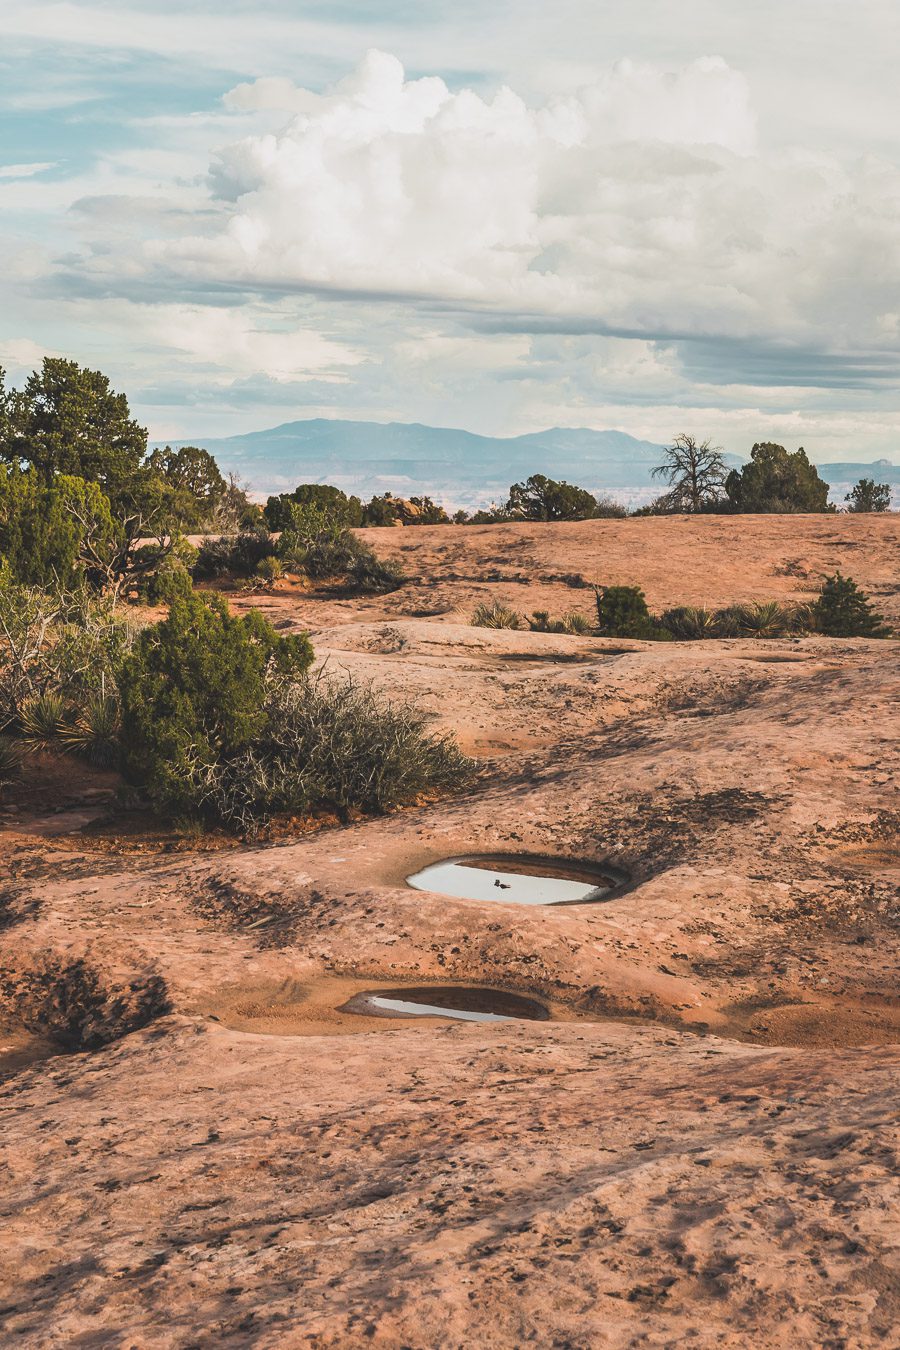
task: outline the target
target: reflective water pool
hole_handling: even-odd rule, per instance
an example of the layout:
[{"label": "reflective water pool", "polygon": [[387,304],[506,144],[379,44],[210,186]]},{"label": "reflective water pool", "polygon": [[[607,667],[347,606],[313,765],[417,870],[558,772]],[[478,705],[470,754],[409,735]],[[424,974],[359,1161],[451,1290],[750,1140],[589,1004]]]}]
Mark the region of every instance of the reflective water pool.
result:
[{"label": "reflective water pool", "polygon": [[594,903],[603,899],[623,881],[622,875],[613,871],[568,861],[529,856],[518,857],[486,856],[452,859],[431,865],[408,877],[407,882],[411,887],[457,898],[531,905]]},{"label": "reflective water pool", "polygon": [[485,1023],[515,1020],[549,1020],[549,1013],[546,1007],[535,999],[482,987],[458,986],[437,986],[431,987],[376,990],[355,995],[340,1011],[383,1017],[437,1017]]}]

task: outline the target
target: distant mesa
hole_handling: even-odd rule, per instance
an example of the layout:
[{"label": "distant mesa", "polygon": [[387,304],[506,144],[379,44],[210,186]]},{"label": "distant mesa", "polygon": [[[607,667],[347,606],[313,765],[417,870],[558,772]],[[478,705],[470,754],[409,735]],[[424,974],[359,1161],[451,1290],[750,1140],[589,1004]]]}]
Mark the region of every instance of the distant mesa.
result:
[{"label": "distant mesa", "polygon": [[[468,507],[505,499],[510,484],[540,471],[598,492],[614,494],[627,504],[648,500],[662,489],[650,473],[660,461],[661,445],[630,436],[622,431],[559,427],[515,437],[488,437],[458,429],[433,427],[422,424],[314,418],[294,421],[269,429],[223,438],[195,437],[172,444],[199,444],[214,454],[224,472],[234,472],[258,494],[292,490],[299,482],[328,482],[365,498],[388,491],[403,498],[426,494],[447,505]],[[900,468],[883,459],[872,463],[830,463],[819,467],[837,493],[864,476],[900,486]],[[726,455],[727,463],[736,466],[743,462],[741,455]]]}]

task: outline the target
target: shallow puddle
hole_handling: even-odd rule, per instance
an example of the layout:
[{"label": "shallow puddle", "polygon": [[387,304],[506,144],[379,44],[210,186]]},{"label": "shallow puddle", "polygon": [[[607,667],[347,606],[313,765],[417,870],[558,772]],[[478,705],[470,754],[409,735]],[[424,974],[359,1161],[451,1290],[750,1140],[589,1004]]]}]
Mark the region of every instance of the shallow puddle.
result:
[{"label": "shallow puddle", "polygon": [[514,1020],[549,1020],[549,1010],[537,1000],[488,988],[461,986],[437,986],[369,991],[355,995],[339,1011],[382,1017],[436,1017],[483,1023],[507,1022]]},{"label": "shallow puddle", "polygon": [[452,859],[431,865],[408,877],[407,882],[411,887],[458,898],[536,906],[545,905],[593,903],[605,899],[625,878],[615,870],[561,860],[529,856],[516,857],[486,856]]}]

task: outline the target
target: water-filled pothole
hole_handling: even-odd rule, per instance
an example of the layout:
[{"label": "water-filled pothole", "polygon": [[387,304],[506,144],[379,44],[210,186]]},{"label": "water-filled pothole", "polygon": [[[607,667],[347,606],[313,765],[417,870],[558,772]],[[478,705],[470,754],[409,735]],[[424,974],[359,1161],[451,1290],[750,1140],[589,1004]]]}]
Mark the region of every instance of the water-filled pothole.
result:
[{"label": "water-filled pothole", "polygon": [[519,995],[483,987],[459,986],[426,987],[387,989],[367,991],[354,996],[337,1011],[373,1016],[402,1018],[435,1017],[478,1022],[506,1022],[512,1020],[549,1020],[549,1010],[539,1001]]},{"label": "water-filled pothole", "polygon": [[528,855],[511,856],[487,855],[451,859],[431,865],[408,877],[407,882],[411,887],[457,898],[527,905],[558,905],[592,903],[605,899],[628,878],[616,868]]}]

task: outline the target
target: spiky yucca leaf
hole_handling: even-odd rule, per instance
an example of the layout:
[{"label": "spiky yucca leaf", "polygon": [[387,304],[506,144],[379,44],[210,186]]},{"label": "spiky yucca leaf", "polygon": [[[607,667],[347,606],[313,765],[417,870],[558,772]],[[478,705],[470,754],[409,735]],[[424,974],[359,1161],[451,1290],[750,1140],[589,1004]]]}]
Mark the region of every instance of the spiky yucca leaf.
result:
[{"label": "spiky yucca leaf", "polygon": [[120,750],[120,718],[118,701],[115,697],[108,695],[90,699],[74,720],[60,735],[60,742],[67,751],[80,755],[99,767],[110,767],[118,761]]},{"label": "spiky yucca leaf", "polygon": [[472,623],[475,626],[498,629],[520,629],[523,623],[521,615],[510,607],[498,601],[494,601],[489,605],[483,602],[478,604],[473,614]]},{"label": "spiky yucca leaf", "polygon": [[817,632],[817,622],[816,605],[809,603],[802,603],[791,606],[786,612],[786,620],[788,631],[795,634],[807,634]]},{"label": "spiky yucca leaf", "polygon": [[758,638],[772,638],[784,635],[788,627],[786,611],[777,601],[768,601],[734,607],[734,611],[741,634]]},{"label": "spiky yucca leaf", "polygon": [[49,690],[25,700],[19,709],[17,717],[20,739],[28,748],[38,750],[58,748],[62,739],[74,724],[74,714],[64,698],[57,691]]},{"label": "spiky yucca leaf", "polygon": [[722,636],[720,613],[709,610],[701,606],[681,606],[664,612],[659,620],[677,640],[702,640]]},{"label": "spiky yucca leaf", "polygon": [[563,616],[562,622],[564,631],[572,635],[585,635],[590,633],[591,629],[591,625],[588,619],[582,614],[576,611],[571,611]]},{"label": "spiky yucca leaf", "polygon": [[4,787],[19,781],[21,776],[22,764],[21,755],[17,747],[9,738],[0,736],[0,791]]}]

